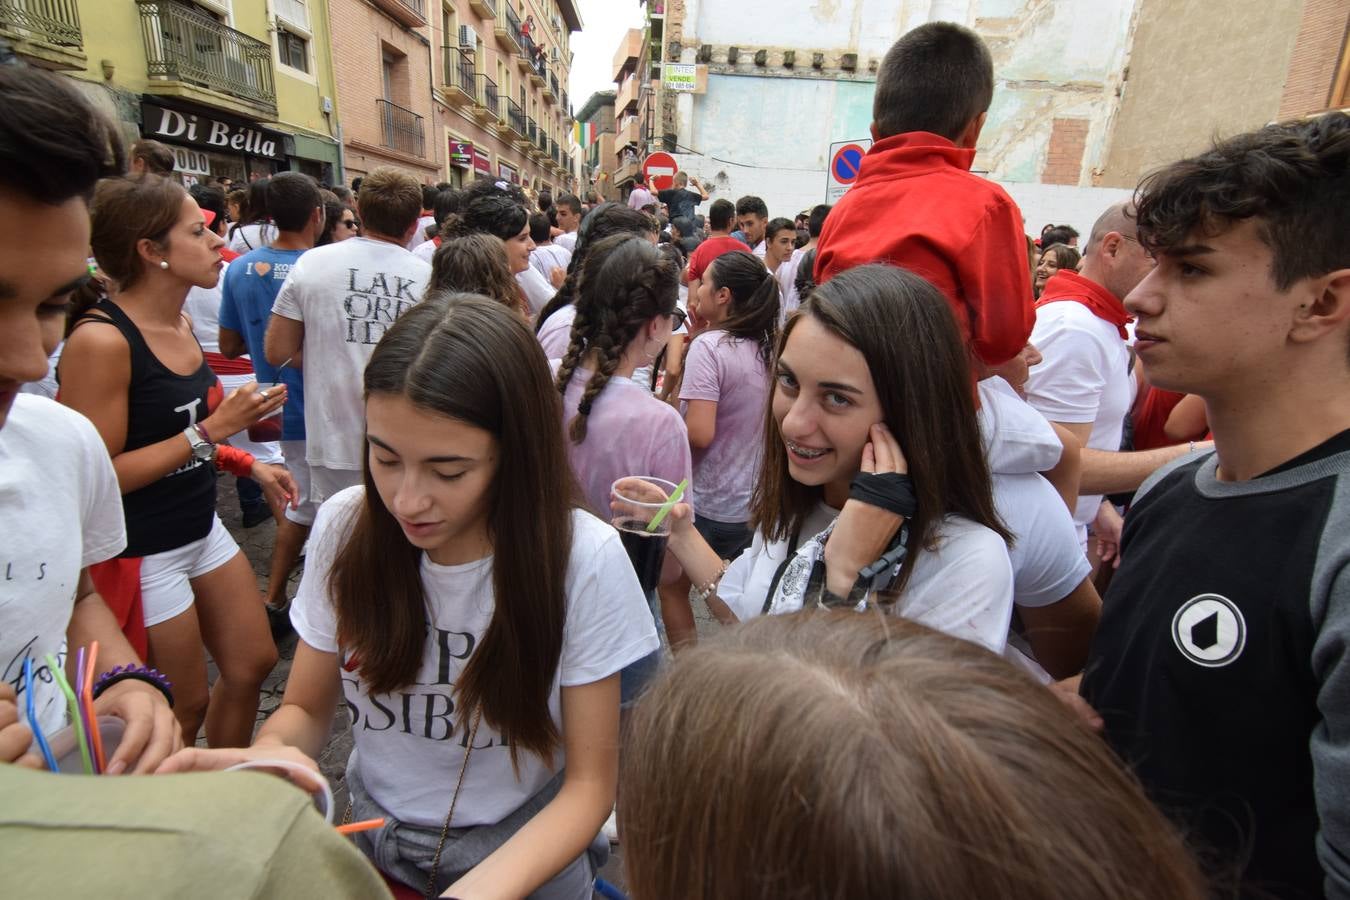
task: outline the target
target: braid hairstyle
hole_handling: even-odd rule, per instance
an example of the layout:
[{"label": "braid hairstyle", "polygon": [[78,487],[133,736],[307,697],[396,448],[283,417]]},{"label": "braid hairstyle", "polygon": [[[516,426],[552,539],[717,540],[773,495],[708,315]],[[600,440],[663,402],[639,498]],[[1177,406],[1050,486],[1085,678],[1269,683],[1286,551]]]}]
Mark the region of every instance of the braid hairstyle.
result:
[{"label": "braid hairstyle", "polygon": [[603,238],[619,234],[646,236],[655,233],[650,218],[643,213],[614,202],[606,202],[595,207],[583,218],[579,226],[565,281],[554,297],[540,312],[535,321],[535,330],[537,334],[548,318],[558,311],[574,303],[578,281],[591,247]]},{"label": "braid hairstyle", "polygon": [[676,308],[678,293],[678,269],[647,240],[632,234],[619,234],[604,238],[593,245],[582,273],[578,289],[577,308],[569,345],[556,375],[559,393],[565,392],[576,370],[586,356],[594,354],[597,369],[587,382],[575,416],[569,426],[569,436],[574,443],[581,444],[587,435],[587,420],[594,402],[615,372],[627,348],[653,318],[672,315]]},{"label": "braid hairstyle", "polygon": [[704,275],[710,282],[714,292],[724,287],[730,290],[732,297],[727,318],[719,327],[727,336],[752,340],[758,344],[761,359],[767,364],[771,359],[776,341],[781,303],[776,279],[767,270],[762,260],[745,251],[735,251],[718,256],[707,268]]}]

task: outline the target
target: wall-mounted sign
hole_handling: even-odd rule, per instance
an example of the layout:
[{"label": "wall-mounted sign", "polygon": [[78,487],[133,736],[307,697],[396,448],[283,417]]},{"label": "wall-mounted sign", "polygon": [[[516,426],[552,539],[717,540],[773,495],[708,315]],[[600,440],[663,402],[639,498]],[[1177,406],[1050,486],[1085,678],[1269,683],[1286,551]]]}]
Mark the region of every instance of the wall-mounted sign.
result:
[{"label": "wall-mounted sign", "polygon": [[707,85],[707,66],[692,64],[676,64],[668,63],[663,65],[661,79],[663,85],[671,91],[697,93],[706,93]]},{"label": "wall-mounted sign", "polygon": [[519,174],[515,168],[503,162],[498,162],[498,169],[499,178],[510,183],[519,183]]},{"label": "wall-mounted sign", "polygon": [[491,164],[490,159],[487,153],[481,151],[476,147],[472,147],[473,167],[474,171],[485,176],[491,176]]},{"label": "wall-mounted sign", "polygon": [[449,161],[452,166],[463,168],[472,168],[474,161],[474,144],[467,142],[449,141]]},{"label": "wall-mounted sign", "polygon": [[265,157],[280,160],[285,159],[285,135],[250,123],[223,117],[218,114],[207,115],[163,107],[148,101],[142,101],[142,134],[146,137],[215,150]]},{"label": "wall-mounted sign", "polygon": [[195,175],[210,175],[210,164],[206,153],[179,147],[169,147],[175,158],[175,167],[178,172]]}]

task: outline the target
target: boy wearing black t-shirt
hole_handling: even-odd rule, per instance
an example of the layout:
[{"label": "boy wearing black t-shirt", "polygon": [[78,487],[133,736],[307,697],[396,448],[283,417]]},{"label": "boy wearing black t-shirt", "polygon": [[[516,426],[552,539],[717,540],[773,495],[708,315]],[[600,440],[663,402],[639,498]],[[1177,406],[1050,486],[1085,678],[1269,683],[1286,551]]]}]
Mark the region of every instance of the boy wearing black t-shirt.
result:
[{"label": "boy wearing black t-shirt", "polygon": [[1081,692],[1104,718],[1106,737],[1136,772],[1156,802],[1180,823],[1217,876],[1240,875],[1242,891],[1287,897],[1350,896],[1350,115],[1336,113],[1240,135],[1157,173],[1142,184],[1137,216],[1140,239],[1158,262],[1125,302],[1137,319],[1138,358],[1152,384],[1204,398],[1216,451],[1179,460],[1156,473],[1142,488],[1124,526],[1122,566],[1112,581]]}]

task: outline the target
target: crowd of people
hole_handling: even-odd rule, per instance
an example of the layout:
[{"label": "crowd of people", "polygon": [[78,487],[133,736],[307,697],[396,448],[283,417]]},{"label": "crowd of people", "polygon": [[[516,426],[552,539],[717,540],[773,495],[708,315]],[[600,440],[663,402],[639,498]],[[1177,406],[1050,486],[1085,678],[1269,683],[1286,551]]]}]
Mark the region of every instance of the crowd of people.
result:
[{"label": "crowd of people", "polygon": [[[0,66],[7,115],[0,123],[0,564],[0,863],[15,894],[78,888],[103,895],[589,897],[615,840],[634,900],[741,897],[1350,897],[1350,546],[1345,542],[1350,451],[1350,114],[1334,113],[1230,137],[1144,177],[1132,200],[1103,209],[1088,234],[1050,224],[1033,240],[1008,193],[970,171],[995,86],[990,50],[968,29],[939,21],[901,36],[878,68],[871,147],[843,200],[778,217],[761,197],[718,198],[685,171],[659,192],[638,181],[623,202],[542,194],[486,178],[459,190],[383,167],[336,189],[299,173],[185,189],[153,141],[124,151],[114,128],[56,75]],[[372,824],[344,836],[313,812],[308,794],[327,790],[316,765],[339,715],[351,729],[343,821]],[[219,477],[232,475],[246,525],[277,523],[266,594],[216,511]],[[288,630],[298,637],[281,704],[257,727],[259,692]],[[82,779],[53,775],[62,741],[88,744],[84,771],[142,777]],[[86,707],[62,684],[89,679]]]}]

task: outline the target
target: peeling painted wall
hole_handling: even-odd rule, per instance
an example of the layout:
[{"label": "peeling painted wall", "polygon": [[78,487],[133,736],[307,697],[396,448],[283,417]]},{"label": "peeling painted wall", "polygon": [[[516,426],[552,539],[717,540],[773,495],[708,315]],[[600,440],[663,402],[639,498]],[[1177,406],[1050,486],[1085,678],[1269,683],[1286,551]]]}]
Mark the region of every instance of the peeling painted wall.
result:
[{"label": "peeling painted wall", "polygon": [[[923,22],[941,19],[960,21],[984,36],[995,59],[996,93],[978,149],[976,167],[1001,182],[1040,182],[1049,165],[1050,137],[1055,119],[1084,119],[1089,127],[1076,183],[1088,187],[1105,164],[1108,136],[1117,111],[1137,0],[788,0],[683,0],[689,14],[681,24],[681,62],[695,62],[699,47],[711,48],[707,95],[679,97],[674,118],[678,142],[696,175],[723,173],[728,194],[759,193],[775,209],[796,210],[820,201],[824,194],[826,158],[830,142],[868,136],[875,64],[901,34]],[[856,72],[839,71],[840,53],[858,53]],[[795,49],[797,61],[791,69],[781,66],[783,49]],[[813,52],[825,53],[826,65],[818,72],[809,65]],[[752,60],[757,49],[768,49],[768,66],[759,66]],[[729,65],[727,48],[739,47],[739,60]]]}]

